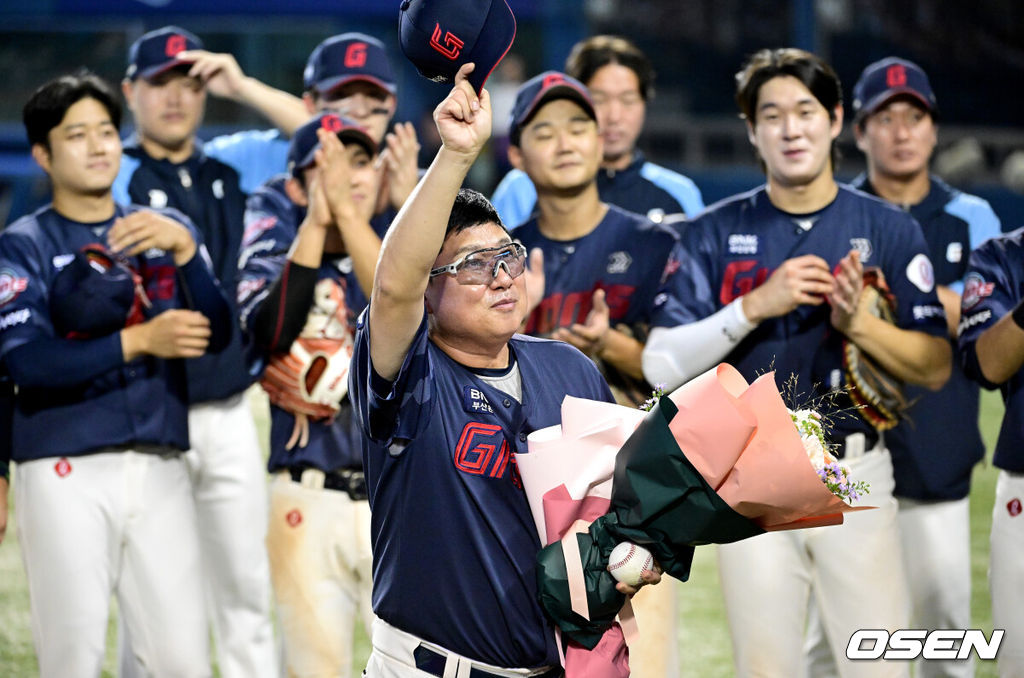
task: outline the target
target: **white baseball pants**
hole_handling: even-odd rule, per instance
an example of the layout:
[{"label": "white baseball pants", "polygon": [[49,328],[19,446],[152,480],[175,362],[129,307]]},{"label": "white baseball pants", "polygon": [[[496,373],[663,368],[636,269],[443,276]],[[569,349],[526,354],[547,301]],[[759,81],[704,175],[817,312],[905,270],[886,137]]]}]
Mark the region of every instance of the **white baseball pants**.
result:
[{"label": "white baseball pants", "polygon": [[1007,472],[1001,469],[997,480],[990,537],[991,554],[989,575],[992,604],[993,629],[1006,629],[997,657],[999,678],[1024,678],[1024,515],[1021,510],[1024,499],[1024,474]]},{"label": "white baseball pants", "polygon": [[34,642],[42,678],[94,678],[100,674],[105,651],[110,595],[116,593],[122,618],[132,635],[135,656],[146,675],[192,678],[211,675],[208,636],[204,613],[196,519],[187,470],[180,454],[160,455],[130,451],[111,451],[66,459],[46,458],[19,464],[15,493],[19,537],[29,588]]},{"label": "white baseball pants", "polygon": [[906,629],[909,616],[909,604],[897,525],[890,454],[883,448],[877,448],[857,458],[844,461],[854,479],[869,482],[872,490],[857,503],[879,508],[846,515],[844,525],[770,533],[718,548],[720,575],[733,644],[736,675],[751,678],[789,678],[802,675],[804,633],[808,603],[812,594],[821,612],[826,633],[839,658],[839,675],[845,678],[907,677],[910,673],[906,662],[846,661],[845,650],[853,631],[864,628]]},{"label": "white baseball pants", "polygon": [[370,630],[374,617],[371,605],[372,581],[372,559],[370,535],[370,512],[368,500],[353,501],[344,491],[308,487],[293,481],[287,472],[276,473],[270,486],[271,508],[267,540],[273,585],[284,644],[284,658],[289,676],[349,676],[351,671],[354,622],[360,616],[366,630]]}]

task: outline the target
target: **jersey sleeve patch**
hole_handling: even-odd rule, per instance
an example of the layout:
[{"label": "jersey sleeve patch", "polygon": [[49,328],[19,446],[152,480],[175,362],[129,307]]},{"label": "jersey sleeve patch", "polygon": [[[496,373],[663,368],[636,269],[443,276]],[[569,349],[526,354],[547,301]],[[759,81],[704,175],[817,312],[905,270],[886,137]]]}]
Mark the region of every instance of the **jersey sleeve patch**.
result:
[{"label": "jersey sleeve patch", "polygon": [[907,266],[906,273],[908,279],[923,293],[930,293],[934,288],[934,271],[930,260],[927,255],[920,253],[911,259]]}]

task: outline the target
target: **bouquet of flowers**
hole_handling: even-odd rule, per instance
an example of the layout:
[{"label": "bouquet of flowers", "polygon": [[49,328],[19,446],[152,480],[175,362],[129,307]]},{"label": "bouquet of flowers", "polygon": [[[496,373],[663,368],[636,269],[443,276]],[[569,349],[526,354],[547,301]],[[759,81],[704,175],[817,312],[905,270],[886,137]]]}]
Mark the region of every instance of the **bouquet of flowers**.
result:
[{"label": "bouquet of flowers", "polygon": [[820,414],[813,410],[802,409],[797,411],[789,410],[793,421],[801,437],[801,441],[811,463],[818,475],[832,493],[847,502],[858,500],[862,494],[867,494],[870,488],[868,484],[862,481],[854,482],[850,480],[848,469],[840,464],[830,452],[825,436]]},{"label": "bouquet of flowers", "polygon": [[[838,524],[844,512],[857,510],[832,493],[813,468],[794,420],[782,400],[771,372],[749,384],[732,366],[721,364],[656,402],[646,414],[632,408],[572,398],[563,401],[561,425],[534,432],[529,439],[529,452],[517,454],[517,462],[542,543],[548,544],[537,557],[540,603],[562,631],[584,648],[602,648],[607,641],[604,633],[611,627],[617,643],[621,629],[611,626],[626,600],[607,571],[608,555],[618,542],[633,542],[649,549],[667,574],[684,581],[688,578],[694,546],[710,543],[729,543],[769,531]],[[626,637],[633,631],[628,607],[620,621]],[[569,670],[567,654],[567,675],[603,675]]]}]

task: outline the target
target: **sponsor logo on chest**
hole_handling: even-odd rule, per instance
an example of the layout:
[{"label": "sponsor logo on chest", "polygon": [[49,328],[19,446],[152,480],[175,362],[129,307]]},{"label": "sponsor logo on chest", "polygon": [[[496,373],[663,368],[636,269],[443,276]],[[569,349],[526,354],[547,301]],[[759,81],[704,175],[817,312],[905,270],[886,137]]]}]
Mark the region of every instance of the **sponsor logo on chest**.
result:
[{"label": "sponsor logo on chest", "polygon": [[862,264],[867,263],[870,259],[873,253],[873,248],[871,242],[868,238],[851,238],[850,241],[851,248],[858,252],[860,256],[860,260]]},{"label": "sponsor logo on chest", "polygon": [[750,234],[730,234],[728,240],[728,250],[730,254],[756,254],[758,250],[758,236]]},{"label": "sponsor logo on chest", "polygon": [[609,255],[608,265],[606,270],[610,274],[623,274],[627,272],[632,263],[632,258],[628,252],[624,251],[618,251]]}]

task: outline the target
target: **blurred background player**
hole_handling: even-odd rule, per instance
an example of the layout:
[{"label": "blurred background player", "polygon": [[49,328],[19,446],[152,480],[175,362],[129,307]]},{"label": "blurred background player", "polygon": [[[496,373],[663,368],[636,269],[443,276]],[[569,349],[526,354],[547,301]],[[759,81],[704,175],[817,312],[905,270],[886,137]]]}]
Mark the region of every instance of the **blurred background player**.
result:
[{"label": "blurred background player", "polygon": [[[222,352],[187,362],[191,452],[187,455],[199,523],[207,607],[221,674],[228,678],[274,674],[277,665],[271,617],[270,577],[265,545],[267,506],[267,492],[256,425],[245,391],[255,380],[247,360],[248,347],[235,321],[230,345]],[[205,53],[198,38],[181,28],[170,26],[143,35],[130,47],[127,74],[121,88],[135,119],[135,136],[124,148],[125,157],[114,188],[118,200],[157,207],[174,207],[187,215],[202,233],[218,277],[231,301],[233,319],[237,317],[234,300],[245,200],[240,184],[241,172],[206,154],[197,136],[211,84],[234,80],[247,83],[231,56]],[[301,111],[300,100],[259,85],[247,85],[274,103],[290,97]],[[140,673],[124,665],[125,678]],[[131,649],[123,650],[122,660],[131,662]],[[128,648],[133,640],[126,636],[122,645]]]},{"label": "blurred background player", "polygon": [[216,138],[204,145],[207,153],[233,166],[243,175],[241,185],[243,191],[250,194],[277,174],[285,171],[289,146],[288,135],[317,111],[331,111],[348,118],[365,128],[382,151],[377,164],[382,175],[382,199],[376,209],[377,214],[392,210],[388,220],[393,217],[418,180],[417,156],[419,148],[413,124],[396,123],[389,134],[388,130],[397,107],[397,85],[384,45],[377,38],[361,33],[349,32],[327,38],[310,53],[303,74],[302,112],[297,120],[290,118],[291,126],[269,131],[245,131]]},{"label": "blurred background player", "polygon": [[[970,520],[968,498],[972,468],[984,456],[984,446],[978,426],[979,390],[964,374],[956,359],[948,383],[938,392],[907,384],[906,397],[913,405],[907,419],[883,435],[892,456],[899,523],[911,599],[911,627],[923,629],[966,629],[971,627]],[[1001,233],[1000,221],[986,201],[954,189],[928,171],[937,140],[937,102],[925,71],[912,62],[891,56],[866,66],[853,88],[854,132],[857,144],[867,159],[867,172],[855,178],[851,185],[907,210],[921,226],[935,274],[936,291],[945,311],[950,340],[955,342],[969,253],[984,241]],[[917,661],[916,676],[974,676],[974,660],[948,661]],[[820,648],[811,652],[810,676],[835,674],[825,666],[832,661],[818,624],[812,624],[808,635],[821,639]],[[821,652],[828,660],[824,666],[814,658]]]},{"label": "blurred background player", "polygon": [[993,627],[1006,630],[997,657],[999,678],[1013,678],[1024,675],[1024,563],[1021,550],[1024,539],[1024,520],[1021,516],[1024,499],[1024,394],[1024,318],[1024,228],[986,241],[971,254],[963,292],[959,342],[964,372],[987,389],[1000,388],[1006,409],[995,448],[993,463],[999,470],[995,493],[990,538],[991,557],[989,572]]},{"label": "blurred background player", "polygon": [[[586,85],[591,95],[603,144],[603,157],[597,179],[598,190],[603,201],[646,216],[654,222],[676,222],[684,215],[692,218],[704,208],[700,192],[690,179],[646,160],[636,144],[644,126],[647,103],[653,98],[655,73],[649,59],[634,45],[626,39],[614,36],[601,35],[589,38],[575,45],[565,64],[566,73]],[[494,205],[505,224],[512,228],[526,221],[536,209],[537,196],[533,185],[521,170],[512,170],[504,178],[494,192]]]},{"label": "blurred background player", "polygon": [[364,308],[381,242],[370,223],[379,189],[374,164],[376,145],[363,128],[332,113],[320,114],[298,129],[291,142],[288,179],[268,183],[250,198],[246,215],[248,234],[240,264],[239,296],[244,327],[270,361],[262,382],[271,401],[271,439],[268,469],[272,474],[270,519],[267,540],[288,676],[348,676],[351,669],[354,621],[360,616],[368,633],[373,616],[370,603],[371,588],[370,515],[362,466],[360,436],[346,393],[356,315]]},{"label": "blurred background player", "polygon": [[[0,265],[11,282],[3,299],[0,353],[18,389],[13,424],[12,456],[19,465],[15,489],[19,538],[29,585],[35,644],[41,676],[97,676],[103,662],[110,595],[116,593],[125,623],[134,638],[135,660],[151,675],[211,676],[196,520],[183,452],[189,448],[185,361],[223,349],[231,334],[230,310],[209,267],[200,236],[179,212],[162,213],[116,203],[110,191],[121,160],[120,107],[109,85],[89,73],[61,77],[39,88],[24,108],[24,120],[33,155],[53,183],[53,203],[12,224],[0,236]],[[88,246],[125,269],[128,298],[112,315],[98,316],[106,288],[101,283],[92,297],[75,285],[58,294],[64,270],[82,262],[85,272],[102,265],[81,253]]]},{"label": "blurred background player", "polygon": [[[846,396],[827,393],[841,386],[843,340],[853,341],[899,379],[936,389],[948,378],[951,352],[944,315],[933,287],[926,246],[918,225],[906,214],[834,182],[834,142],[842,128],[842,96],[839,78],[822,59],[796,48],[756,52],[736,76],[736,100],[767,176],[767,185],[721,202],[687,225],[681,240],[694,266],[680,274],[693,287],[682,297],[667,296],[665,303],[679,303],[692,320],[678,328],[652,330],[643,358],[646,377],[676,387],[723,359],[736,366],[749,381],[772,368],[795,406],[811,402],[829,424],[828,440],[855,478],[869,482],[871,490],[863,502],[880,508],[846,517],[844,525],[802,534],[774,533],[718,548],[720,574],[733,643],[736,674],[787,677],[800,675],[807,600],[814,595],[831,646],[843,647],[858,628],[906,628],[910,611],[896,519],[891,462],[878,433],[863,417],[842,416]],[[898,302],[897,323],[891,325],[870,314],[871,293],[863,284],[863,266],[879,266]],[[906,676],[907,665],[895,662],[842,662],[838,668],[841,676]]]},{"label": "blurred background player", "polygon": [[[584,85],[567,75],[549,70],[521,85],[513,108],[509,154],[513,166],[524,173],[535,188],[538,203],[532,217],[511,232],[533,254],[531,259],[530,312],[523,332],[569,342],[596,361],[620,403],[636,406],[651,396],[652,387],[642,379],[641,352],[648,327],[656,321],[673,327],[679,320],[654,317],[654,300],[668,273],[679,268],[675,256],[678,238],[668,226],[658,225],[641,216],[602,201],[596,184],[604,144],[596,123],[595,108]],[[678,676],[679,667],[676,627],[675,587],[663,586],[642,591],[633,602],[643,632],[630,648],[630,666],[633,676]]]}]

